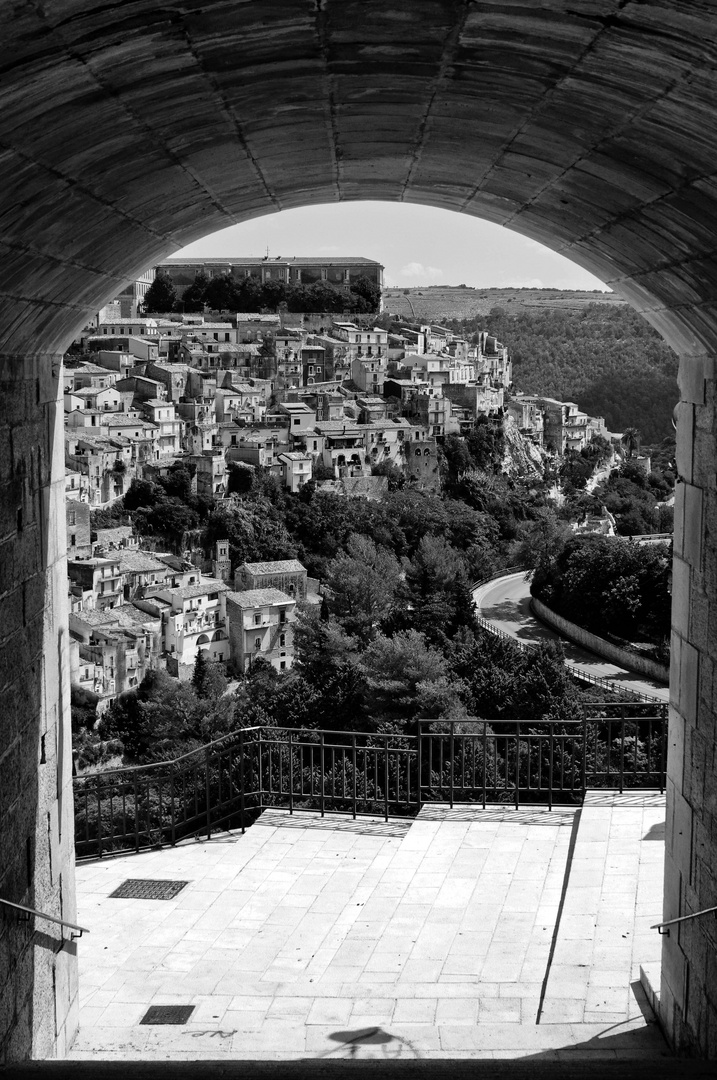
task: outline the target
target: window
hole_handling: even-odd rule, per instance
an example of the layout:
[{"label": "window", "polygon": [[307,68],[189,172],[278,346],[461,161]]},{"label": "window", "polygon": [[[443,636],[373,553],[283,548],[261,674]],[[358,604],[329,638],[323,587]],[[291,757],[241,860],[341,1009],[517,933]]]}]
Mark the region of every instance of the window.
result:
[{"label": "window", "polygon": [[284,661],[280,661],[280,669],[282,669],[282,670],[286,668],[286,662]]},{"label": "window", "polygon": [[286,636],[283,632],[281,635],[280,633],[279,643],[280,647],[285,647],[286,642],[285,637],[286,639]]},{"label": "window", "polygon": [[283,609],[279,613],[279,620],[280,624],[284,624],[286,620],[286,613]]},{"label": "window", "polygon": [[261,614],[259,613],[255,613],[254,618],[254,625],[259,626],[257,625],[261,625]]},{"label": "window", "polygon": [[[73,527],[76,523],[76,512],[73,511],[68,513],[68,524]],[[74,488],[74,482],[73,485]]]},{"label": "window", "polygon": [[70,537],[70,546],[72,547],[76,546],[76,534],[72,533]]},{"label": "window", "polygon": [[293,425],[296,426],[300,425],[301,420],[297,417],[296,417],[294,418],[293,419]]},{"label": "window", "polygon": [[257,636],[254,640],[254,646],[255,650],[260,650],[261,646],[261,638]]}]

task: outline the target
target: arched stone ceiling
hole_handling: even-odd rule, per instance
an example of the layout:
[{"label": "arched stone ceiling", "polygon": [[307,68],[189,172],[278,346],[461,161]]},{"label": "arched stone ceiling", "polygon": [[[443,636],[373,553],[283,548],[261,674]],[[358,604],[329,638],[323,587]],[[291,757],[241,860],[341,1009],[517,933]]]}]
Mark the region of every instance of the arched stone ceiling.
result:
[{"label": "arched stone ceiling", "polygon": [[5,355],[61,349],[91,311],[142,268],[208,232],[260,214],[309,203],[366,198],[426,203],[487,218],[544,242],[613,284],[685,353],[714,349],[717,339],[714,289],[717,282],[717,22],[713,0],[165,0],[92,0],[0,2],[0,349]]}]

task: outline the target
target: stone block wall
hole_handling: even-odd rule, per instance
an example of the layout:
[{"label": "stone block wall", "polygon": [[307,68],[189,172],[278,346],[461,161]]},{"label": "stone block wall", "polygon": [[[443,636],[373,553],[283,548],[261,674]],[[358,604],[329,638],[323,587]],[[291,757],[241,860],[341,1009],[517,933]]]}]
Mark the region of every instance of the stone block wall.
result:
[{"label": "stone block wall", "polygon": [[[0,690],[0,871],[0,897],[75,922],[75,909],[68,636],[61,367],[59,358],[0,356],[0,391],[3,407],[0,423]],[[64,941],[60,926],[44,921],[21,922],[13,911],[0,905],[0,1064],[27,1059],[63,1056],[77,1029],[77,992],[76,943]]]},{"label": "stone block wall", "polygon": [[[671,695],[668,764],[664,919],[678,918],[717,904],[717,776],[717,718],[714,711],[717,694],[717,430],[714,358],[683,356],[679,376],[681,396],[677,434],[677,467],[680,480],[676,491],[673,584]],[[669,1035],[680,1052],[717,1058],[717,920],[713,914],[673,926],[663,941],[661,994],[661,1014]]]},{"label": "stone block wall", "polygon": [[532,597],[530,603],[531,610],[535,616],[569,639],[590,650],[596,654],[655,680],[667,683],[669,678],[669,671],[654,661],[621,648],[573,623],[557,613],[536,597]]}]

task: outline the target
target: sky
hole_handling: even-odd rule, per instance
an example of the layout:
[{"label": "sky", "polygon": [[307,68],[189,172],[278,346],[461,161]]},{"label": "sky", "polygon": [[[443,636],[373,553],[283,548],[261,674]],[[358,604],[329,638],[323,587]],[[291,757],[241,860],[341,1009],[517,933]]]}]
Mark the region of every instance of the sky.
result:
[{"label": "sky", "polygon": [[538,243],[502,227],[474,217],[432,207],[404,203],[357,201],[310,206],[278,212],[212,234],[175,253],[175,257],[227,257],[264,256],[268,246],[270,257],[309,256],[361,256],[381,262],[385,268],[384,277],[386,286],[466,285],[476,287],[515,287],[607,290],[603,283],[585,270]]}]

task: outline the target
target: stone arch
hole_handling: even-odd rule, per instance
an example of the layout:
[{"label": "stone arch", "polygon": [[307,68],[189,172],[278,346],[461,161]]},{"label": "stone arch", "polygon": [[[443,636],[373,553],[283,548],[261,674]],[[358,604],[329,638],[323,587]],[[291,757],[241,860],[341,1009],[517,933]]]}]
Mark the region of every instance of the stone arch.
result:
[{"label": "stone arch", "polygon": [[[717,341],[717,170],[713,134],[717,74],[717,28],[709,5],[605,2],[599,16],[589,7],[546,0],[540,7],[422,0],[418,19],[409,0],[328,0],[320,5],[233,5],[207,0],[200,6],[139,0],[137,5],[78,3],[71,6],[19,7],[3,17],[4,61],[0,73],[0,215],[3,237],[0,253],[0,370],[5,404],[0,432],[6,517],[0,566],[14,567],[0,599],[22,621],[3,620],[3,695],[14,722],[0,737],[0,763],[35,759],[41,733],[62,747],[57,798],[38,782],[10,805],[2,835],[28,837],[50,810],[62,827],[63,911],[73,911],[68,751],[67,618],[62,590],[60,356],[88,316],[142,269],[203,234],[262,213],[316,202],[363,198],[421,202],[484,217],[548,245],[596,274],[632,303],[681,354],[675,554],[672,700],[666,917],[714,903],[715,819],[713,792],[691,784],[691,767],[714,757],[715,591],[717,584],[714,358]],[[711,948],[700,923],[688,939],[666,938],[662,1001],[668,1024],[676,1041],[701,1053],[716,1052],[717,1005],[706,974]],[[73,1034],[73,960],[61,955],[63,996],[54,1021],[33,1018],[32,993],[20,992],[10,1032],[0,1032],[0,1054],[11,1057],[60,1053]],[[38,842],[35,905],[59,913],[59,885],[41,870],[46,845]],[[10,881],[24,881],[24,843],[0,854]],[[29,952],[19,935],[10,948],[18,972]],[[37,985],[49,983],[50,957],[38,959]],[[38,448],[37,468],[29,467],[31,445]]]}]

